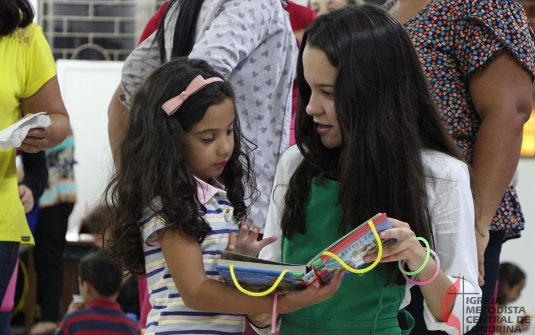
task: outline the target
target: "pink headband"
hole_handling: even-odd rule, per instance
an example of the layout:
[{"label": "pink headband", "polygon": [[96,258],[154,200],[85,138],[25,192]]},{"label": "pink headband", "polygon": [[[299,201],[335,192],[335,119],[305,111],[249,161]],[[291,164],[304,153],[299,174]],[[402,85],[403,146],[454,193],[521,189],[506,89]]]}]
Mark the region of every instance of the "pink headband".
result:
[{"label": "pink headband", "polygon": [[162,109],[170,116],[175,113],[178,109],[188,97],[196,93],[209,84],[215,82],[224,80],[218,77],[213,77],[205,80],[201,75],[199,75],[194,78],[185,90],[179,95],[167,101],[162,105]]}]

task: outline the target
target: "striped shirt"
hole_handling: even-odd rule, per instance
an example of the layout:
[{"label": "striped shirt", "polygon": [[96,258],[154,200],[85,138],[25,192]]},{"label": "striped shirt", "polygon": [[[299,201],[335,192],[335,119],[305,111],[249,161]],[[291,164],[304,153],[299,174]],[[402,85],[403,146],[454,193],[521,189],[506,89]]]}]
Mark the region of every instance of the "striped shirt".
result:
[{"label": "striped shirt", "polygon": [[58,329],[56,330],[55,335],[140,335],[141,333],[137,324],[122,312],[118,303],[108,299],[95,299],[88,303],[85,309],[73,312],[67,315],[62,321]]},{"label": "striped shirt", "polygon": [[[202,312],[191,309],[184,304],[171,275],[166,263],[159,243],[155,238],[155,232],[165,227],[165,220],[151,212],[146,214],[139,223],[142,234],[149,299],[152,307],[148,315],[145,335],[160,334],[243,334],[245,326],[245,319],[243,315],[230,315],[226,314]],[[221,251],[227,247],[229,233],[238,231],[238,225],[233,216],[233,208],[228,199],[225,191],[197,179],[198,186],[197,190],[199,199],[206,208],[206,212],[200,212],[201,215],[212,228],[201,245],[203,256],[204,268],[209,279],[223,281],[215,269],[216,262],[221,256]],[[161,208],[161,203],[156,205],[156,208]]]}]

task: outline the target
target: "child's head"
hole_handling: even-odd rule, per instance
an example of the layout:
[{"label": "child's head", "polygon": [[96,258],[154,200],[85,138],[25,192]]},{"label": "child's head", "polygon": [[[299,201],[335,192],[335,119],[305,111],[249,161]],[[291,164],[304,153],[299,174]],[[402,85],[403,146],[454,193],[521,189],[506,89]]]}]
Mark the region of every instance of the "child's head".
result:
[{"label": "child's head", "polygon": [[505,262],[500,264],[499,268],[498,281],[498,298],[500,303],[504,305],[516,301],[520,296],[521,292],[525,285],[526,281],[526,275],[519,267],[511,263]]},{"label": "child's head", "polygon": [[343,7],[344,6],[354,4],[364,4],[364,0],[308,0],[308,7],[314,10],[318,15],[318,16],[326,14],[332,11]]},{"label": "child's head", "polygon": [[[110,247],[114,254],[122,255],[127,268],[142,264],[143,255],[139,242],[141,238],[136,222],[140,219],[142,211],[150,207],[164,218],[170,228],[177,228],[202,240],[211,227],[197,213],[205,208],[198,198],[196,177],[206,182],[216,179],[225,187],[228,197],[234,208],[234,216],[239,220],[244,218],[246,209],[244,198],[253,193],[255,183],[248,154],[250,149],[241,132],[235,106],[234,92],[231,85],[222,79],[221,75],[202,60],[197,59],[177,58],[160,66],[147,76],[134,96],[125,131],[120,147],[120,165],[108,188],[111,193],[114,212]],[[160,200],[163,208],[155,208],[153,201],[157,196]]]},{"label": "child's head", "polygon": [[121,282],[123,274],[119,266],[111,261],[108,257],[107,253],[103,250],[99,250],[85,255],[80,261],[78,265],[78,277],[80,293],[86,304],[92,300],[103,298],[115,300],[116,296],[120,290],[121,286]]},{"label": "child's head", "polygon": [[103,246],[104,234],[107,226],[109,225],[111,218],[111,211],[106,204],[99,204],[93,209],[91,211],[87,216],[82,219],[82,225],[87,226],[90,232],[94,237],[95,245],[102,249]]}]

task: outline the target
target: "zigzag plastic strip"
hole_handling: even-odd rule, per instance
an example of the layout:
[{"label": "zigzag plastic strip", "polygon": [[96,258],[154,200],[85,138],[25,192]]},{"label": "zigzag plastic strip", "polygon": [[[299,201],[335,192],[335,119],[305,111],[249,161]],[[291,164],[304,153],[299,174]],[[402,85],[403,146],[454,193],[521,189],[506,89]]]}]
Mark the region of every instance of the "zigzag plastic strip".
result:
[{"label": "zigzag plastic strip", "polygon": [[238,282],[235,276],[233,264],[229,264],[229,269],[233,282],[240,292],[241,292],[247,295],[255,297],[259,297],[268,295],[274,291],[277,287],[283,278],[286,273],[291,271],[286,269],[282,271],[278,278],[272,286],[272,287],[267,290],[263,292],[254,292],[244,289]]},{"label": "zigzag plastic strip", "polygon": [[[380,238],[377,232],[372,220],[371,219],[368,223],[374,236],[378,243],[378,255],[375,261],[366,268],[364,269],[354,269],[349,266],[342,260],[336,255],[330,252],[326,251],[322,255],[331,257],[337,261],[343,268],[352,273],[363,274],[372,270],[379,263],[382,256],[382,243]],[[278,278],[272,286],[268,290],[261,292],[254,292],[244,289],[238,282],[234,272],[234,268],[233,264],[229,264],[229,269],[233,282],[239,291],[247,295],[255,297],[259,297],[268,295],[274,291],[282,280],[285,274],[291,271],[287,270],[288,269],[282,271]]]},{"label": "zigzag plastic strip", "polygon": [[326,251],[322,255],[331,257],[339,263],[343,268],[352,273],[360,274],[361,275],[372,270],[380,262],[382,255],[383,249],[381,240],[377,232],[372,220],[371,219],[368,223],[374,236],[377,241],[378,249],[378,253],[377,257],[374,262],[367,267],[363,269],[354,269],[349,266],[342,260],[336,255],[330,252]]}]

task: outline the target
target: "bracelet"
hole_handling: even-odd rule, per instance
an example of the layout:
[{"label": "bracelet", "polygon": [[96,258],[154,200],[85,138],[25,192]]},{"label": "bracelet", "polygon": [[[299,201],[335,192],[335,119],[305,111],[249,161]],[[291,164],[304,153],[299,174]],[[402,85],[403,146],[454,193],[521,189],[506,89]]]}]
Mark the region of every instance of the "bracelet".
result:
[{"label": "bracelet", "polygon": [[272,314],[272,319],[271,330],[271,334],[278,335],[279,333],[280,332],[276,332],[277,312],[277,307],[278,297],[278,293],[275,293],[274,296]]},{"label": "bracelet", "polygon": [[417,240],[421,241],[425,244],[426,248],[426,256],[423,263],[422,264],[419,268],[414,271],[410,272],[404,270],[403,267],[405,262],[404,260],[402,265],[402,260],[398,260],[398,266],[401,272],[405,275],[415,275],[422,271],[428,263],[430,255],[430,250],[429,244],[425,238],[421,237],[417,237]]},{"label": "bracelet", "polygon": [[[426,285],[432,282],[438,275],[440,271],[440,260],[437,254],[433,250],[429,249],[431,254],[432,253],[436,262],[436,270],[433,276],[429,279],[423,282],[419,282],[415,281],[410,278],[404,273],[403,274],[403,275],[408,282],[413,284],[416,285]],[[403,261],[403,266],[405,263],[405,261]]]}]

